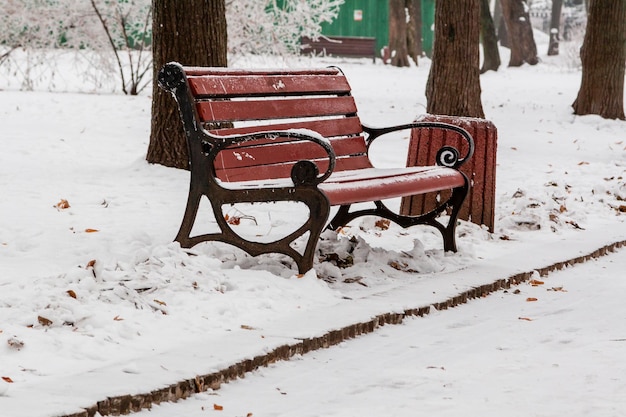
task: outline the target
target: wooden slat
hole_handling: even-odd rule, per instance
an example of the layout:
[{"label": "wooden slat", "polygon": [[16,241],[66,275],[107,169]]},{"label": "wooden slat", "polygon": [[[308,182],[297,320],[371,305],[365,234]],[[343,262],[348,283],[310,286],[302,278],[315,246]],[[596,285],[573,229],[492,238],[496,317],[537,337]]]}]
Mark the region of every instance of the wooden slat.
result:
[{"label": "wooden slat", "polygon": [[[326,152],[321,146],[309,141],[296,141],[282,142],[278,139],[277,142],[261,145],[255,145],[252,143],[253,146],[230,148],[219,153],[215,163],[216,168],[221,169],[251,167],[257,167],[263,165],[269,165],[283,162],[287,163],[302,160],[306,160],[323,159],[328,157]],[[331,141],[336,157],[348,156],[365,155],[367,151],[363,137],[348,137],[350,138],[336,139]]]},{"label": "wooden slat", "polygon": [[187,76],[213,76],[236,75],[244,76],[245,75],[279,75],[288,74],[311,75],[336,75],[342,72],[336,68],[299,68],[291,68],[255,69],[243,69],[219,67],[195,67],[187,66],[183,68]]},{"label": "wooden slat", "polygon": [[385,175],[385,170],[374,170],[374,173],[381,172],[380,176],[370,176],[369,170],[362,170],[357,176],[362,175],[362,177],[348,181],[333,181],[333,177],[319,186],[329,199],[332,205],[348,204],[362,202],[367,202],[423,193],[430,193],[462,186],[465,182],[461,172],[451,168],[432,166],[430,167],[416,167],[417,171],[413,172],[408,168],[403,174]]},{"label": "wooden slat", "polygon": [[351,96],[339,97],[303,98],[295,99],[273,100],[221,101],[199,102],[197,106],[199,116],[203,122],[222,121],[263,120],[282,118],[294,118],[317,117],[356,113],[356,106],[354,100]]},{"label": "wooden slat", "polygon": [[196,97],[203,98],[210,97],[219,98],[290,95],[319,95],[331,93],[340,94],[346,94],[350,93],[350,87],[345,77],[332,75],[289,75],[260,75],[240,76],[236,75],[215,77],[192,77],[188,78],[192,93]]},{"label": "wooden slat", "polygon": [[[248,167],[224,169],[216,169],[216,176],[221,180],[225,182],[230,182],[260,180],[273,179],[290,178],[291,169],[295,162],[293,162],[268,165],[263,165],[252,168]],[[338,172],[346,170],[355,170],[367,168],[371,168],[372,166],[369,160],[366,156],[358,156],[354,157],[343,157],[337,159],[334,172]],[[321,173],[327,169],[328,165],[327,159],[315,161]]]},{"label": "wooden slat", "polygon": [[325,137],[359,135],[363,132],[360,120],[357,116],[351,117],[344,117],[328,119],[297,121],[286,123],[271,124],[271,125],[266,124],[231,128],[217,129],[212,129],[208,131],[215,135],[228,135],[247,134],[257,132],[296,129],[306,129],[314,131]]}]

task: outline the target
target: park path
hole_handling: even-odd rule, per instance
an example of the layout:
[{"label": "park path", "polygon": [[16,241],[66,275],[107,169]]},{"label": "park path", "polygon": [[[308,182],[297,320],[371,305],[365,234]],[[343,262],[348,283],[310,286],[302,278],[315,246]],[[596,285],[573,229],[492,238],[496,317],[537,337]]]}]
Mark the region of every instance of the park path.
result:
[{"label": "park path", "polygon": [[263,368],[222,386],[219,390],[202,393],[174,404],[169,403],[138,413],[137,417],[264,416],[408,416],[425,415],[448,416],[472,415],[491,416],[624,416],[626,405],[626,305],[623,301],[626,290],[626,248],[612,254],[530,280],[518,286],[471,301],[460,307],[431,313],[425,317],[407,318],[399,326],[385,326],[377,332]]}]

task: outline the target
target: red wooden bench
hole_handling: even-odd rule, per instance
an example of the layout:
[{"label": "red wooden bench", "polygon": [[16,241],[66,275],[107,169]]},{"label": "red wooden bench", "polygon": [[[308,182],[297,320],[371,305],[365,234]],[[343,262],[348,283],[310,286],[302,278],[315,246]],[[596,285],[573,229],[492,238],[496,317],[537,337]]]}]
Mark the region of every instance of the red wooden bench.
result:
[{"label": "red wooden bench", "polygon": [[[240,70],[236,69],[184,67],[177,63],[169,63],[160,70],[158,80],[161,87],[172,93],[178,104],[189,147],[191,176],[187,206],[176,240],[185,248],[206,241],[220,241],[239,247],[253,256],[268,253],[283,253],[295,261],[301,274],[312,268],[318,238],[325,227],[335,230],[360,216],[371,215],[387,218],[403,227],[425,224],[435,227],[442,233],[445,251],[456,251],[455,232],[458,212],[469,190],[469,180],[458,168],[473,152],[473,139],[463,128],[443,123],[413,123],[385,128],[372,128],[361,124],[347,79],[338,68],[306,70]],[[369,145],[379,136],[398,130],[411,128],[446,129],[455,132],[465,139],[464,156],[456,148],[445,146],[437,152],[437,165],[386,169],[374,167],[368,156]],[[305,224],[287,236],[268,243],[244,239],[232,230],[223,213],[223,206],[238,203],[271,202],[292,201],[304,203],[309,209],[309,217]],[[401,215],[387,208],[381,200],[452,189],[450,195],[429,212],[415,216]],[[190,236],[202,195],[210,201],[220,232]],[[292,247],[294,241],[309,232],[302,254]],[[445,224],[436,218],[447,209],[450,219]],[[373,207],[352,209],[353,203],[372,203]],[[339,206],[332,220],[327,224],[332,206]]]},{"label": "red wooden bench", "polygon": [[301,54],[314,54],[326,56],[355,57],[371,57],[375,64],[377,54],[376,49],[376,38],[372,37],[325,36],[321,36],[316,40],[306,37],[301,38]]}]

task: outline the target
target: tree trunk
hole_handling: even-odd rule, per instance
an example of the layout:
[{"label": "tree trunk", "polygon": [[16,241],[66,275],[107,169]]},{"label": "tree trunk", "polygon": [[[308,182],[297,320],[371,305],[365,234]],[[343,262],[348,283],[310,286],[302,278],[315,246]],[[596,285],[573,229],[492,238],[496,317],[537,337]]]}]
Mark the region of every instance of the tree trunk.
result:
[{"label": "tree trunk", "polygon": [[408,54],[407,39],[407,27],[405,5],[405,0],[389,0],[389,44],[391,56],[391,65],[402,67],[410,66]]},{"label": "tree trunk", "polygon": [[608,119],[625,119],[624,106],[624,81],[626,66],[626,0],[607,0],[599,1],[595,0],[588,3],[588,16],[586,32],[581,50],[582,74],[582,80],[578,95],[573,105],[574,113],[578,115],[595,114]]},{"label": "tree trunk", "polygon": [[153,85],[152,118],[150,141],[146,158],[148,162],[179,168],[188,168],[188,150],[177,107],[172,97],[157,86],[157,73],[164,64],[171,61],[177,61],[184,65],[205,66],[227,66],[227,42],[225,8],[225,0],[153,0]]},{"label": "tree trunk", "polygon": [[481,92],[479,72],[479,37],[480,33],[479,14],[479,0],[437,0],[435,11],[435,27],[433,57],[426,89],[427,105],[427,112],[431,114],[438,114],[456,116],[464,116],[484,118],[484,114],[480,97]]},{"label": "tree trunk", "polygon": [[407,47],[409,52],[409,56],[412,58],[416,65],[418,65],[418,58],[422,53],[422,38],[421,34],[422,30],[421,13],[421,0],[404,0],[406,1],[405,5],[409,13],[409,21],[407,27]]},{"label": "tree trunk", "polygon": [[502,15],[502,9],[500,0],[495,0],[494,17],[494,25],[497,31],[497,36],[501,46],[508,48],[511,48],[508,40],[508,34],[506,28],[506,24]]},{"label": "tree trunk", "polygon": [[548,51],[548,55],[550,56],[559,55],[560,30],[560,25],[561,15],[563,0],[553,0],[552,5],[551,15],[550,34]]},{"label": "tree trunk", "polygon": [[520,66],[525,62],[531,65],[535,65],[539,62],[537,54],[537,49],[534,39],[526,0],[500,0],[504,19],[506,25],[511,51],[509,66]]},{"label": "tree trunk", "polygon": [[498,46],[498,41],[493,20],[491,14],[489,6],[489,0],[480,0],[480,26],[483,48],[483,57],[484,55],[483,65],[480,72],[483,73],[490,70],[497,71],[501,63]]}]

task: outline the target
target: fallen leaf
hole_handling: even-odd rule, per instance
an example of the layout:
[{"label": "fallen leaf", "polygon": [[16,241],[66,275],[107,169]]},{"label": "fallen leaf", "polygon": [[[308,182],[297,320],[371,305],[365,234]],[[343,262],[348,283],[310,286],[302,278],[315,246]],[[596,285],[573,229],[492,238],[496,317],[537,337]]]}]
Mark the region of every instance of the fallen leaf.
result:
[{"label": "fallen leaf", "polygon": [[88,233],[92,233],[99,232],[99,230],[98,229],[94,229],[88,228],[84,230],[86,231],[84,232]]},{"label": "fallen leaf", "polygon": [[166,306],[167,304],[164,302],[157,299],[154,299],[153,301],[158,304],[162,306]]},{"label": "fallen leaf", "polygon": [[566,290],[561,286],[559,287],[553,287],[549,289],[548,290],[548,291],[552,291],[567,292],[567,290]]},{"label": "fallen leaf", "polygon": [[86,264],[86,268],[91,268],[95,267],[96,261],[94,258],[93,260],[91,260]]},{"label": "fallen leaf", "polygon": [[10,347],[19,351],[20,349],[24,347],[24,342],[14,337],[11,338],[6,341],[9,346]]},{"label": "fallen leaf", "polygon": [[528,302],[533,302],[538,301],[538,299],[534,297],[529,297],[525,300]]},{"label": "fallen leaf", "polygon": [[375,222],[375,226],[380,229],[385,230],[386,230],[389,228],[390,224],[390,220],[386,219],[380,219]]},{"label": "fallen leaf", "polygon": [[534,321],[530,318],[526,317],[518,317],[519,320],[530,321]]},{"label": "fallen leaf", "polygon": [[113,320],[118,321],[122,321],[125,320],[118,315],[116,315],[113,319]]},{"label": "fallen leaf", "polygon": [[543,285],[544,283],[545,282],[538,280],[534,280],[534,279],[530,281],[530,284],[533,286]]},{"label": "fallen leaf", "polygon": [[213,405],[214,410],[221,411],[223,410],[223,406],[216,404]]},{"label": "fallen leaf", "polygon": [[70,208],[70,205],[68,201],[64,199],[62,199],[53,207],[55,207],[59,210]]},{"label": "fallen leaf", "polygon": [[246,417],[252,417],[253,415],[253,413],[247,413]]},{"label": "fallen leaf", "polygon": [[76,293],[72,290],[69,290],[65,292],[71,297],[75,299],[77,298],[77,297]]},{"label": "fallen leaf", "polygon": [[240,325],[241,329],[248,330],[257,330],[253,327],[248,325],[243,324],[245,325]]},{"label": "fallen leaf", "polygon": [[12,383],[14,382],[10,377],[2,376],[1,379],[8,383]]},{"label": "fallen leaf", "polygon": [[50,320],[42,316],[38,316],[38,322],[43,326],[49,326],[53,324],[53,321]]},{"label": "fallen leaf", "polygon": [[225,215],[225,220],[226,220],[228,224],[235,225],[239,225],[241,222],[241,218],[237,216],[229,217],[231,216]]},{"label": "fallen leaf", "polygon": [[582,161],[577,164],[580,166],[585,165],[589,165],[589,162],[583,161]]}]

